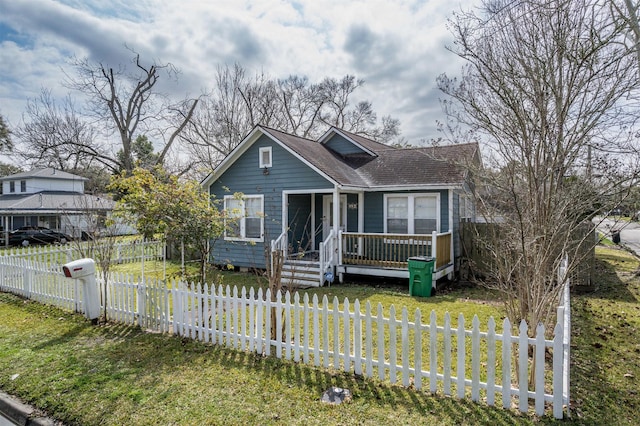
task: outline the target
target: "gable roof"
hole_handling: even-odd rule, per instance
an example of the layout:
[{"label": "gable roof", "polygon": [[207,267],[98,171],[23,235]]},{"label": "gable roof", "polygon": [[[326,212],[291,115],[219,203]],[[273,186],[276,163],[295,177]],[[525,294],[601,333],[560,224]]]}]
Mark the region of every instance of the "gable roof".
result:
[{"label": "gable roof", "polygon": [[262,126],[255,126],[253,130],[235,147],[209,175],[202,180],[201,185],[205,187],[209,186],[214,180],[218,176],[222,175],[230,166],[248,150],[250,146],[260,138],[260,136],[265,135],[288,151],[319,174],[334,184],[339,184],[334,180],[321,169],[309,162],[297,152],[288,146],[303,146],[309,143],[316,143],[316,142],[300,137],[282,132]]},{"label": "gable roof", "polygon": [[69,180],[76,180],[87,181],[87,178],[62,171],[51,168],[43,168],[39,169],[34,169],[30,171],[14,174],[6,176],[0,178],[0,181],[11,180],[34,178],[58,179]]},{"label": "gable roof", "polygon": [[[467,178],[465,164],[479,157],[479,148],[477,143],[460,144],[434,147],[401,148],[385,145],[367,138],[333,127],[317,141],[300,137],[262,126],[257,126],[223,161],[203,182],[205,186],[211,184],[214,177],[222,174],[262,134],[266,135],[334,184],[341,186],[368,189],[391,187],[403,187],[407,189],[419,187],[454,186],[461,186]],[[340,135],[361,148],[362,152],[357,154],[341,155],[324,145],[335,134]]]},{"label": "gable roof", "polygon": [[263,128],[263,130],[281,142],[288,150],[293,152],[320,171],[331,181],[339,185],[349,184],[355,186],[366,186],[366,183],[353,168],[348,166],[336,153],[328,149],[323,145],[315,141],[298,137],[269,128]]},{"label": "gable roof", "polygon": [[355,144],[369,151],[374,154],[376,154],[380,151],[382,151],[390,149],[394,149],[394,147],[384,144],[354,133],[349,132],[345,130],[332,127],[317,141],[324,144],[326,140],[327,142],[333,134],[338,134],[342,136],[351,141]]}]

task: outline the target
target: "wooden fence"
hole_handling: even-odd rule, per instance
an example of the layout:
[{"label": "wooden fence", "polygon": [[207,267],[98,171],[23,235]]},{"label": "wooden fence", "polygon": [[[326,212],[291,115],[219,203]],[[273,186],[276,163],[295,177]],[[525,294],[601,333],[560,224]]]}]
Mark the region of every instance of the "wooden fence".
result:
[{"label": "wooden fence", "polygon": [[[176,281],[170,285],[149,281],[142,283],[122,275],[111,275],[107,284],[106,316],[111,320],[247,351],[349,372],[440,393],[479,401],[527,412],[531,400],[537,415],[544,415],[546,405],[551,406],[554,418],[562,418],[569,399],[569,330],[568,291],[558,312],[552,340],[547,339],[545,327],[537,325],[533,338],[528,336],[528,326],[523,320],[516,329],[507,318],[499,325],[491,318],[485,326],[476,315],[470,322],[460,314],[455,320],[447,313],[439,320],[433,310],[425,318],[419,308],[414,312],[390,306],[387,311],[381,304],[373,306],[368,302],[362,306],[359,301],[318,299],[318,295],[279,293],[272,299],[269,290],[192,285]],[[64,308],[83,312],[81,286],[63,277],[58,268],[14,258],[0,257],[0,289]],[[532,367],[535,372],[534,385],[529,389],[528,380]],[[544,360],[547,352],[552,354],[551,363]]]}]

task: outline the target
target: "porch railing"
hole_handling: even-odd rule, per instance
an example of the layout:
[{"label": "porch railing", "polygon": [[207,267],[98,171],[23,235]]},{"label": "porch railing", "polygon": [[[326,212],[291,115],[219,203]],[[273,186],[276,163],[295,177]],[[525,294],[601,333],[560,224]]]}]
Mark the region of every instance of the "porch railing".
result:
[{"label": "porch railing", "polygon": [[[288,245],[287,230],[280,234],[278,238],[274,240],[271,240],[271,254],[279,250],[285,258],[288,254]],[[273,255],[270,256],[271,268],[272,272],[274,267],[273,260]]]},{"label": "porch railing", "polygon": [[338,262],[338,253],[337,247],[338,245],[335,231],[331,228],[329,235],[319,246],[319,275],[321,286],[325,280],[325,274],[328,272],[333,272],[333,268]]},{"label": "porch railing", "polygon": [[407,258],[415,256],[436,256],[435,270],[448,265],[452,262],[452,231],[443,233],[421,234],[392,234],[341,232],[341,239],[342,247],[340,264],[349,265],[362,265],[389,268],[407,268]]}]

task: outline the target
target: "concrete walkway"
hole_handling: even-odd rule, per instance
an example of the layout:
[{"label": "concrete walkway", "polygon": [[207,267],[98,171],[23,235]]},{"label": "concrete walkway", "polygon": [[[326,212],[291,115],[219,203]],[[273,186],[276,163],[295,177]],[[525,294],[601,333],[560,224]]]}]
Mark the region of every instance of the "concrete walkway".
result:
[{"label": "concrete walkway", "polygon": [[0,391],[0,426],[12,426],[16,425],[35,426],[61,426],[64,424],[50,418],[43,416],[33,407],[23,403],[16,398],[9,395],[4,392]]}]

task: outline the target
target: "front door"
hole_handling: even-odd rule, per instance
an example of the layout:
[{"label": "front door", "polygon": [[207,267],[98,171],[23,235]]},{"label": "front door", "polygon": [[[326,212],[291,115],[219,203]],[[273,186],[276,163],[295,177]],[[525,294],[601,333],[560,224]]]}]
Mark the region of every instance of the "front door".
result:
[{"label": "front door", "polygon": [[[333,195],[323,195],[323,215],[322,219],[323,229],[323,241],[327,239],[332,228],[333,220]],[[347,219],[347,198],[345,194],[340,195],[340,216],[339,229],[342,231],[346,231]]]}]

